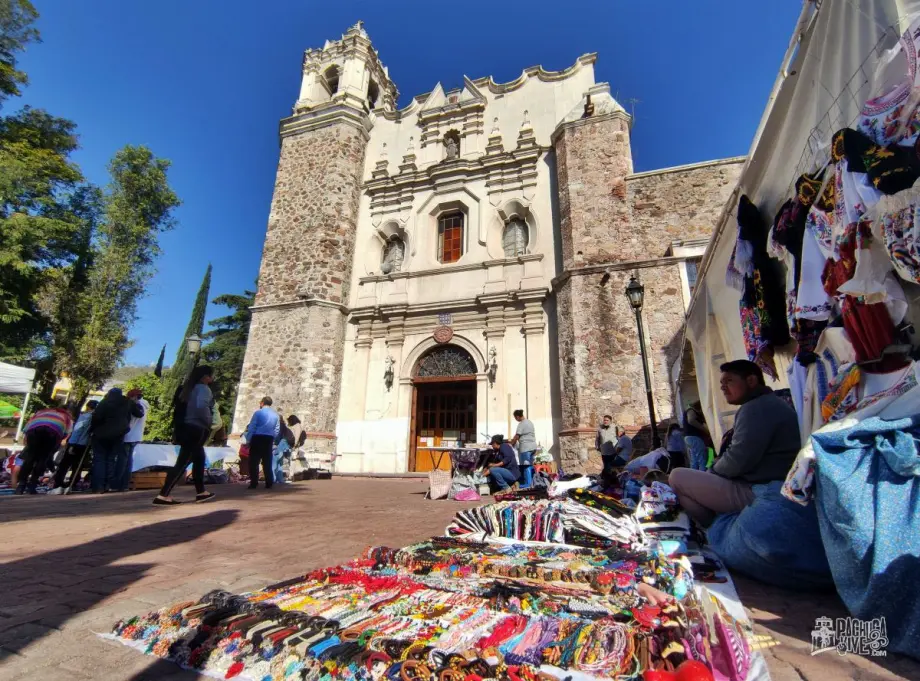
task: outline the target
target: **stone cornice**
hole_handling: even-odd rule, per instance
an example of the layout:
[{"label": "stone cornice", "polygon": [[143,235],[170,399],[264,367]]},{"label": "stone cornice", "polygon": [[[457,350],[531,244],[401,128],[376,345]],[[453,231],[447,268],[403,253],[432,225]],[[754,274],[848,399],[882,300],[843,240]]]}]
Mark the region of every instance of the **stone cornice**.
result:
[{"label": "stone cornice", "polygon": [[369,140],[372,124],[366,113],[362,110],[339,102],[335,102],[316,107],[281,120],[279,129],[279,133],[282,138],[332,126],[340,123],[352,126],[361,133],[365,141]]},{"label": "stone cornice", "polygon": [[438,183],[451,180],[464,181],[471,181],[509,170],[518,169],[524,166],[531,166],[535,168],[542,153],[551,151],[550,147],[533,146],[492,155],[488,154],[473,158],[461,158],[433,164],[419,170],[401,172],[396,175],[367,179],[362,188],[372,196],[385,192],[404,189],[420,190]]},{"label": "stone cornice", "polygon": [[305,299],[294,301],[289,301],[249,306],[249,310],[253,312],[259,312],[272,309],[280,309],[315,306],[335,309],[345,314],[349,313],[348,307],[342,304],[336,303],[315,298],[303,298]]},{"label": "stone cornice", "polygon": [[685,172],[723,165],[738,164],[744,163],[748,157],[742,156],[718,159],[702,162],[660,169],[627,175],[625,179],[627,182],[660,175]]},{"label": "stone cornice", "polygon": [[605,121],[617,119],[625,120],[631,126],[632,118],[624,111],[617,110],[609,113],[601,114],[560,124],[554,131],[551,136],[551,141],[555,144],[558,139],[568,130],[592,124],[600,123]]},{"label": "stone cornice", "polygon": [[385,275],[374,275],[359,278],[359,285],[377,282],[391,281],[399,279],[409,279],[427,276],[451,274],[459,272],[480,270],[500,266],[506,266],[528,262],[542,261],[544,254],[530,254],[507,259],[491,260],[475,263],[456,265],[446,265],[441,267],[429,269],[403,272],[396,272]]},{"label": "stone cornice", "polygon": [[700,257],[698,256],[672,256],[645,260],[622,262],[612,262],[567,269],[551,281],[552,290],[556,291],[564,282],[573,277],[627,270],[645,269],[673,265]]},{"label": "stone cornice", "polygon": [[[389,317],[388,309],[397,307],[401,316],[417,316],[429,314],[437,314],[446,310],[450,310],[458,313],[464,310],[476,310],[496,308],[502,308],[507,305],[540,299],[545,299],[550,291],[544,287],[539,288],[505,292],[497,294],[485,294],[472,298],[440,301],[431,303],[415,304],[392,306],[381,305],[365,306],[357,306],[350,309],[350,321],[354,322],[365,319],[373,319]],[[411,326],[407,320],[406,327]]]}]

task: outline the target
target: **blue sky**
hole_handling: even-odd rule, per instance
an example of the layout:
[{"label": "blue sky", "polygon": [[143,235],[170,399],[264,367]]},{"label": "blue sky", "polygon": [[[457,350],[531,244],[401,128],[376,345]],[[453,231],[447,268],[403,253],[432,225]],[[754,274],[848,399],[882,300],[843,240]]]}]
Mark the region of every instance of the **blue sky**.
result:
[{"label": "blue sky", "polygon": [[[747,153],[801,7],[800,0],[763,2],[595,0],[587,3],[468,0],[462,3],[382,0],[262,0],[162,0],[153,3],[118,0],[36,0],[43,43],[31,46],[20,62],[32,81],[21,101],[77,122],[82,148],[75,157],[91,181],[106,182],[105,165],[117,149],[127,143],[148,145],[157,155],[173,161],[169,180],[183,201],[176,229],[162,238],[163,256],[140,309],[127,362],[141,364],[154,362],[164,342],[170,362],[183,333],[197,288],[209,260],[214,265],[211,296],[251,288],[257,275],[278,153],[277,125],[298,96],[302,51],[336,38],[360,18],[399,89],[401,106],[439,81],[447,88],[461,84],[463,74],[473,78],[491,75],[499,82],[515,79],[525,67],[537,64],[555,70],[570,66],[581,53],[598,52],[596,79],[610,82],[612,92],[629,109],[635,98],[632,146],[636,172]],[[223,313],[211,305],[208,318]]]}]

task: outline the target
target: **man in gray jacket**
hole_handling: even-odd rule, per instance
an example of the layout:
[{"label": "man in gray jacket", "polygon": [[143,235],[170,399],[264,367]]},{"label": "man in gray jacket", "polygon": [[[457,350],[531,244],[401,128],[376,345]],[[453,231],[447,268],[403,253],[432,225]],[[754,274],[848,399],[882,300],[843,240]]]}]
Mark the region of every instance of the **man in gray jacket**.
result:
[{"label": "man in gray jacket", "polygon": [[750,485],[784,480],[801,446],[798,423],[794,409],[765,385],[762,371],[756,364],[747,360],[737,360],[721,365],[721,389],[729,405],[739,405],[730,442],[724,446],[711,470],[707,472],[683,468],[674,469],[668,481],[677,495],[681,505],[692,519],[707,527],[718,514],[740,512],[755,499]]}]

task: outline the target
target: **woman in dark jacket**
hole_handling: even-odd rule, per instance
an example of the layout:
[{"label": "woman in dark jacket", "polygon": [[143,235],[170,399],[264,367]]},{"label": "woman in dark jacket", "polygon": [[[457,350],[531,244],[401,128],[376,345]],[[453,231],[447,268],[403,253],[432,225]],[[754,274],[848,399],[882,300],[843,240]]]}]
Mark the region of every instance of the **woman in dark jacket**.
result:
[{"label": "woman in dark jacket", "polygon": [[213,418],[214,399],[209,386],[213,380],[213,369],[209,366],[197,366],[193,371],[176,398],[174,406],[174,429],[176,441],[180,448],[176,463],[167,475],[166,480],[159,494],[152,502],[156,505],[176,505],[180,503],[171,497],[171,491],[183,475],[190,462],[192,463],[193,478],[196,489],[196,502],[203,502],[211,500],[215,497],[214,493],[205,491],[203,479],[204,475],[205,458],[204,445],[209,436]]}]

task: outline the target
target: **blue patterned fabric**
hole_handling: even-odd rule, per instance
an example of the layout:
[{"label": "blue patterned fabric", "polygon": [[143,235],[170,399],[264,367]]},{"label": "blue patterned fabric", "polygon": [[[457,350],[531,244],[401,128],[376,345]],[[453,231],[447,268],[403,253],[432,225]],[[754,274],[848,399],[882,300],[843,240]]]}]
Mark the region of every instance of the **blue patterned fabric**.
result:
[{"label": "blue patterned fabric", "polygon": [[874,416],[849,428],[812,435],[812,441],[817,460],[816,481],[817,488],[816,501],[820,530],[838,592],[853,616],[865,620],[885,616],[889,643],[887,650],[918,657],[920,636],[920,593],[917,589],[920,561],[920,416],[889,421]]},{"label": "blue patterned fabric", "polygon": [[828,589],[833,587],[830,569],[823,549],[814,505],[802,506],[789,501],[781,495],[782,481],[774,481],[766,484],[752,485],[755,501],[739,513],[718,515],[706,533],[711,547],[729,568],[769,584],[797,590]]}]

